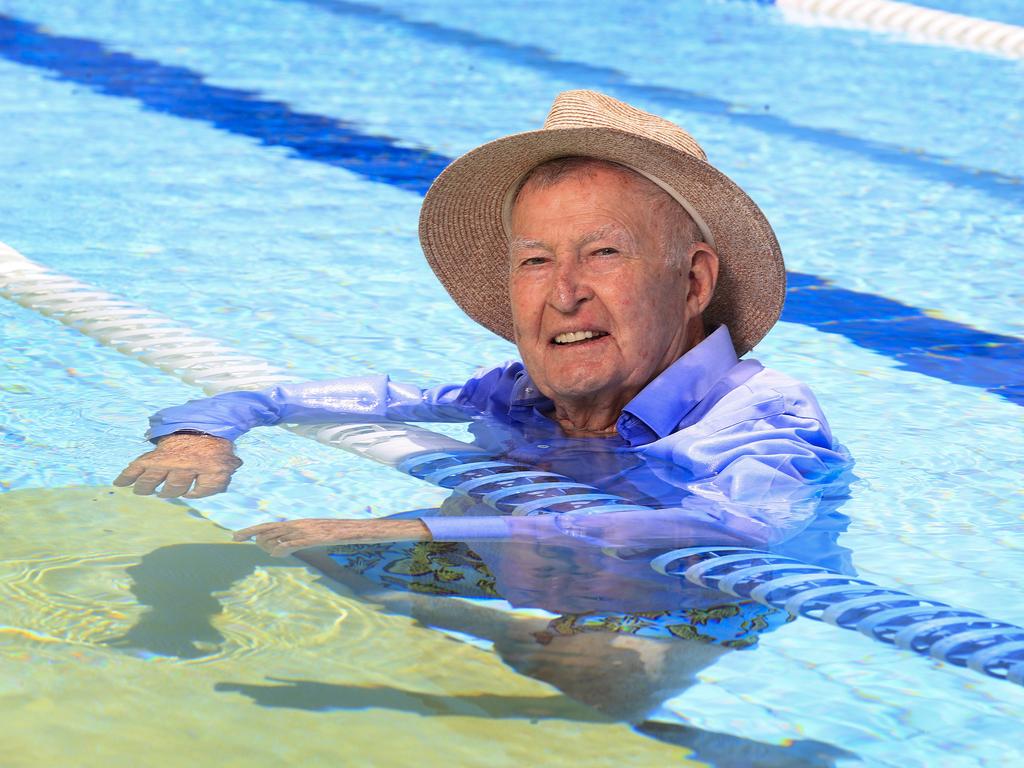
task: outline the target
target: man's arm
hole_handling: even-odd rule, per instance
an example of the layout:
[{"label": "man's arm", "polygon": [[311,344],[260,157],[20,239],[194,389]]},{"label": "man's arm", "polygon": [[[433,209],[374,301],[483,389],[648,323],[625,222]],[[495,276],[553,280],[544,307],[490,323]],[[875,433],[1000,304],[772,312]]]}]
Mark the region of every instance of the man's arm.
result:
[{"label": "man's arm", "polygon": [[[236,541],[254,539],[269,553],[281,556],[303,548],[322,545],[432,540],[469,543],[522,541],[540,544],[563,544],[569,541],[596,548],[664,548],[707,545],[770,548],[799,536],[820,514],[831,509],[825,499],[846,497],[847,483],[840,465],[832,475],[819,477],[817,482],[796,486],[791,475],[785,475],[787,488],[769,503],[762,494],[756,504],[731,501],[718,494],[713,498],[695,493],[686,494],[673,505],[662,508],[626,507],[620,512],[558,511],[558,496],[551,497],[552,510],[523,517],[499,513],[461,516],[432,516],[409,520],[299,520],[259,525],[237,532]],[[709,477],[698,484],[703,492],[714,486]],[[733,482],[726,472],[725,485]]]},{"label": "man's arm", "polygon": [[[778,545],[800,534],[817,517],[823,497],[845,497],[848,485],[847,469],[853,464],[845,451],[833,441],[826,423],[800,414],[778,413],[766,418],[732,423],[728,428],[678,433],[658,443],[646,456],[649,468],[663,480],[678,487],[680,499],[661,508],[638,508],[588,515],[585,510],[558,512],[558,496],[552,497],[553,513],[526,516],[503,515],[496,510],[492,514],[428,517],[418,521],[434,540],[459,542],[529,540],[539,542],[572,539],[598,547],[637,547],[727,545],[762,548]],[[308,545],[353,543],[347,523],[360,522],[359,534],[372,536],[374,541],[388,541],[390,521],[326,521],[305,531],[305,520],[277,524],[279,534],[290,528]]]},{"label": "man's arm", "polygon": [[234,541],[253,541],[273,556],[285,556],[302,549],[318,546],[436,540],[453,542],[510,541],[556,544],[571,541],[597,548],[648,548],[709,545],[766,547],[794,536],[811,521],[816,501],[812,502],[810,511],[789,517],[789,525],[781,527],[759,518],[756,511],[690,496],[677,507],[661,509],[633,509],[589,515],[579,512],[549,513],[527,516],[503,515],[495,512],[495,516],[435,517],[407,520],[380,520],[307,519],[267,523],[239,530],[234,535]]},{"label": "man's arm", "polygon": [[161,410],[151,417],[147,438],[152,439],[183,431],[196,431],[233,441],[253,428],[284,423],[325,423],[403,421],[462,421],[471,419],[476,412],[466,400],[464,391],[475,379],[464,385],[448,385],[425,390],[415,386],[392,381],[385,375],[279,385],[268,390],[228,392]]},{"label": "man's arm", "polygon": [[113,483],[120,486],[134,485],[135,494],[148,495],[162,485],[159,496],[197,498],[224,491],[241,461],[234,455],[232,442],[254,427],[288,423],[411,421],[468,421],[481,414],[506,409],[509,391],[522,368],[521,363],[512,362],[489,369],[481,369],[467,383],[425,389],[392,381],[385,375],[282,385],[268,390],[229,392],[161,410],[151,417],[148,438],[156,443],[156,448],[133,461]]},{"label": "man's arm", "polygon": [[817,498],[771,510],[688,495],[675,505],[663,508],[626,508],[621,512],[605,512],[589,515],[584,510],[572,512],[549,512],[527,516],[506,515],[426,518],[422,520],[434,540],[471,542],[478,541],[531,540],[539,542],[563,540],[567,537],[597,547],[653,548],[679,546],[723,545],[759,548],[769,547],[797,536],[813,519],[819,502]]},{"label": "man's arm", "polygon": [[374,544],[400,542],[428,541],[432,539],[429,530],[421,520],[394,520],[384,519],[372,520],[305,519],[291,521],[264,523],[237,531],[233,536],[234,541],[253,541],[272,556],[283,557],[296,551],[316,546],[355,544]]}]

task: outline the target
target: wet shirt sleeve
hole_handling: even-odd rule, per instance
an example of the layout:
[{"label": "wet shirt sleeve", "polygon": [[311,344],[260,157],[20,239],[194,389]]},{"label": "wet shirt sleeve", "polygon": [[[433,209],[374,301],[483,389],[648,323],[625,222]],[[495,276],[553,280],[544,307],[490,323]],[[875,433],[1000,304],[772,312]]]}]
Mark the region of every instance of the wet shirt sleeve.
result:
[{"label": "wet shirt sleeve", "polygon": [[151,417],[147,438],[151,440],[183,430],[196,430],[233,441],[254,427],[291,423],[340,423],[394,421],[447,422],[472,420],[479,416],[507,409],[512,386],[522,367],[521,363],[510,362],[493,368],[481,369],[464,384],[440,386],[428,389],[393,381],[386,375],[381,375],[281,385],[267,390],[229,392],[160,410]]},{"label": "wet shirt sleeve", "polygon": [[449,517],[437,516],[422,519],[435,540],[468,542],[530,540],[542,543],[555,543],[569,539],[597,547],[628,548],[650,548],[679,546],[726,545],[764,548],[781,543],[797,535],[814,519],[818,498],[768,509],[690,496],[674,507],[634,509],[589,515],[580,512],[548,513],[520,517],[510,515]]}]

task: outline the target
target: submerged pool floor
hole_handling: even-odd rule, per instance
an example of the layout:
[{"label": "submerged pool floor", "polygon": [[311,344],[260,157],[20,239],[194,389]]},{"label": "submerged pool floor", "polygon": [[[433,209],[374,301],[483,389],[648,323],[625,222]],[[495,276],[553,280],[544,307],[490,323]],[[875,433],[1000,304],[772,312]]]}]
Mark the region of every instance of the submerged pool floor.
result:
[{"label": "submerged pool floor", "polygon": [[[356,599],[295,559],[270,559],[253,547],[228,543],[228,536],[185,506],[92,487],[13,491],[5,495],[0,519],[5,535],[0,621],[0,654],[5,705],[3,724],[7,766],[36,766],[49,761],[86,766],[181,766],[183,759],[206,765],[427,765],[512,766],[538,760],[538,743],[553,765],[579,761],[640,766],[680,761],[682,752],[610,722],[545,685],[513,672],[488,653]],[[20,521],[42,515],[50,522],[49,535],[35,525],[30,532]]]}]

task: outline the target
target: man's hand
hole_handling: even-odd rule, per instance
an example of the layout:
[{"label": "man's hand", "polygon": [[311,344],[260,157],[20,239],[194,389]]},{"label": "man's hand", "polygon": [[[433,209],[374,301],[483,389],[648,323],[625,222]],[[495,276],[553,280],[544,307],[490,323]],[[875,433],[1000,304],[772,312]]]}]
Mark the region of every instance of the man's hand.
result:
[{"label": "man's hand", "polygon": [[290,521],[266,523],[239,530],[233,536],[234,541],[246,541],[254,539],[256,544],[273,556],[282,557],[298,550],[316,546],[354,544],[385,543],[397,541],[428,541],[432,538],[426,525],[419,520],[350,520],[328,519],[303,519]]},{"label": "man's hand", "polygon": [[159,439],[156,448],[132,461],[113,482],[117,486],[134,485],[134,494],[151,495],[159,485],[164,484],[158,495],[165,498],[177,497],[200,498],[226,490],[232,474],[243,462],[234,455],[231,441],[207,435],[185,434],[172,434]]}]

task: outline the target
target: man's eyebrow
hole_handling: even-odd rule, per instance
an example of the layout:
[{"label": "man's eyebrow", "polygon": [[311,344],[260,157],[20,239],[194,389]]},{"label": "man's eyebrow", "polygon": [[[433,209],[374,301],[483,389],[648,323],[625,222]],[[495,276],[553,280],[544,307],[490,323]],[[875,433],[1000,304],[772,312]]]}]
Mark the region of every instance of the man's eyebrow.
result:
[{"label": "man's eyebrow", "polygon": [[525,238],[516,238],[510,242],[510,251],[514,252],[518,250],[533,249],[550,250],[550,248],[542,241]]},{"label": "man's eyebrow", "polygon": [[620,226],[613,224],[607,224],[584,235],[577,244],[583,246],[602,239],[611,238],[631,239],[628,233]]},{"label": "man's eyebrow", "polygon": [[[621,227],[614,224],[607,224],[582,236],[576,245],[581,247],[602,239],[611,238],[625,239],[632,242],[630,235]],[[551,251],[551,247],[543,241],[526,238],[516,238],[510,242],[510,251],[514,252],[526,249],[536,249]]]}]

